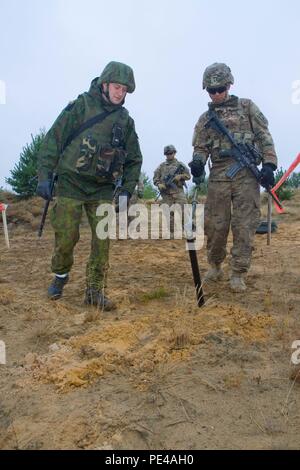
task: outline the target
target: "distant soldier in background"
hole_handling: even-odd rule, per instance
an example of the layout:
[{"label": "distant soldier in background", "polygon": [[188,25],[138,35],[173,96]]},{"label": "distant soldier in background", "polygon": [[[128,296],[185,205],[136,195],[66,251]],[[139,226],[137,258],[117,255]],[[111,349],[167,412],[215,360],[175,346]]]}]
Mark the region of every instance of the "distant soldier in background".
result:
[{"label": "distant soldier in background", "polygon": [[210,156],[212,164],[209,179],[207,198],[205,208],[205,233],[207,237],[207,243],[208,261],[211,267],[206,276],[206,281],[218,281],[224,275],[221,266],[227,254],[226,247],[229,230],[231,224],[233,239],[230,286],[234,292],[242,292],[246,290],[244,278],[250,267],[255,232],[260,220],[260,191],[259,184],[254,176],[247,168],[241,168],[232,179],[225,174],[236,162],[232,155],[232,148],[230,143],[224,135],[206,125],[209,120],[209,111],[213,110],[238,143],[243,142],[257,147],[261,155],[262,162],[261,179],[261,185],[274,186],[274,172],[277,167],[277,157],[275,152],[273,140],[268,129],[268,121],[256,105],[249,99],[241,99],[233,95],[229,95],[229,90],[234,81],[230,68],[224,63],[215,63],[205,69],[203,80],[203,87],[208,93],[211,99],[208,111],[201,115],[195,127],[193,139],[193,160],[189,165],[196,184],[202,181],[205,164]]},{"label": "distant soldier in background", "polygon": [[[162,202],[171,206],[175,203],[181,205],[183,215],[183,205],[189,203],[183,189],[186,181],[190,179],[190,172],[186,165],[179,161],[175,157],[177,152],[174,145],[168,145],[164,147],[164,154],[166,158],[165,162],[161,163],[154,173],[153,180],[154,185],[158,187],[162,198]],[[170,232],[174,233],[174,214],[171,213],[170,220]]]}]

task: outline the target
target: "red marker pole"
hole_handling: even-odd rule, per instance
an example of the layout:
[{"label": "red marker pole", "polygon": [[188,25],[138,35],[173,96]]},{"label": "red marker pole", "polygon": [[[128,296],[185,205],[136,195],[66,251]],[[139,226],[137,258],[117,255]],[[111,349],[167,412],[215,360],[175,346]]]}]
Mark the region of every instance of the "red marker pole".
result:
[{"label": "red marker pole", "polygon": [[[299,153],[294,161],[290,166],[289,168],[282,177],[277,183],[271,190],[271,194],[272,193],[274,197],[277,197],[275,193],[286,180],[289,176],[295,169],[300,162],[300,153]],[[274,202],[276,210],[279,213],[283,213],[284,211],[285,210],[281,208]]]}]

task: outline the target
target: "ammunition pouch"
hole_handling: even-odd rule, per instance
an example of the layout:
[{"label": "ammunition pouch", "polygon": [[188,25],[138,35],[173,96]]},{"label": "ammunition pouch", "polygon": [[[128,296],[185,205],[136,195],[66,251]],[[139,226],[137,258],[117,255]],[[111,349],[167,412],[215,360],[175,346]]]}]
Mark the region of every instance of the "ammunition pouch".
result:
[{"label": "ammunition pouch", "polygon": [[80,147],[80,156],[76,163],[76,170],[81,173],[90,173],[95,155],[99,152],[99,146],[96,140],[91,135],[87,135],[87,136],[83,138]]},{"label": "ammunition pouch", "polygon": [[108,144],[104,144],[101,148],[97,161],[96,168],[96,176],[112,178],[113,179],[117,179],[121,177],[123,173],[123,169],[125,162],[127,153],[124,149],[120,148],[115,148]]},{"label": "ammunition pouch", "polygon": [[[256,146],[252,144],[246,143],[238,143],[237,145],[239,146],[241,150],[245,149],[251,154],[254,164],[258,166],[262,163],[262,158]],[[232,148],[230,149],[220,149],[219,154],[220,158],[230,158],[230,157],[234,158],[234,154],[236,153],[236,149]]]},{"label": "ammunition pouch", "polygon": [[112,128],[112,138],[110,143],[99,145],[97,141],[93,138],[92,134],[83,137],[80,146],[80,156],[76,163],[76,169],[78,173],[85,173],[92,176],[96,176],[110,181],[112,180],[116,180],[122,177],[124,164],[126,159],[127,153],[124,149],[123,128],[117,123],[115,123]]}]

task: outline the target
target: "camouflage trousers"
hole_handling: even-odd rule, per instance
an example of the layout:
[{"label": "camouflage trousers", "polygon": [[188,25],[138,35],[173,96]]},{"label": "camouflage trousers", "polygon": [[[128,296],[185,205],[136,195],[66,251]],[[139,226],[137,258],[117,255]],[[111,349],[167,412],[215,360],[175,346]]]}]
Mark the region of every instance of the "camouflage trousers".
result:
[{"label": "camouflage trousers", "polygon": [[233,181],[229,182],[215,181],[210,181],[208,187],[208,193],[204,211],[205,223],[205,233],[207,237],[207,250],[208,262],[211,264],[221,264],[224,260],[227,254],[226,245],[231,224],[233,239],[233,246],[231,250],[231,267],[234,272],[241,273],[246,273],[250,267],[252,252],[254,248],[254,240],[255,232],[260,220],[260,195],[259,186],[256,180],[250,174],[245,177],[241,178],[236,177]]},{"label": "camouflage trousers", "polygon": [[[183,220],[184,210],[184,204],[188,204],[187,198],[184,192],[182,191],[176,193],[170,194],[162,194],[162,204],[166,204],[171,207],[173,204],[177,204],[181,207],[182,215],[182,226],[184,223],[184,218]],[[174,219],[175,217],[173,212],[171,212],[170,217],[170,232],[173,233],[174,231]]]},{"label": "camouflage trousers", "polygon": [[79,230],[82,217],[83,208],[85,209],[90,227],[92,236],[90,256],[86,268],[86,285],[100,290],[106,285],[109,253],[109,239],[102,240],[97,237],[96,230],[97,225],[101,218],[96,215],[96,211],[99,204],[110,202],[105,200],[88,202],[64,197],[58,197],[51,211],[51,222],[55,235],[55,245],[51,268],[53,273],[60,274],[64,274],[70,272],[74,260],[73,253],[75,246],[79,240],[80,236]]}]

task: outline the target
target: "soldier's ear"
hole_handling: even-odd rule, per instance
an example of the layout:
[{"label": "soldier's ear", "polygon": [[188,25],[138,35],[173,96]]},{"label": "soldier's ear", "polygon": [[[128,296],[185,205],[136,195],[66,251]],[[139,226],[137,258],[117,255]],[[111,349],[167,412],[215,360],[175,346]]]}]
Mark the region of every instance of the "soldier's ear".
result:
[{"label": "soldier's ear", "polygon": [[102,91],[107,92],[108,88],[108,84],[106,83],[102,83],[101,85]]}]

